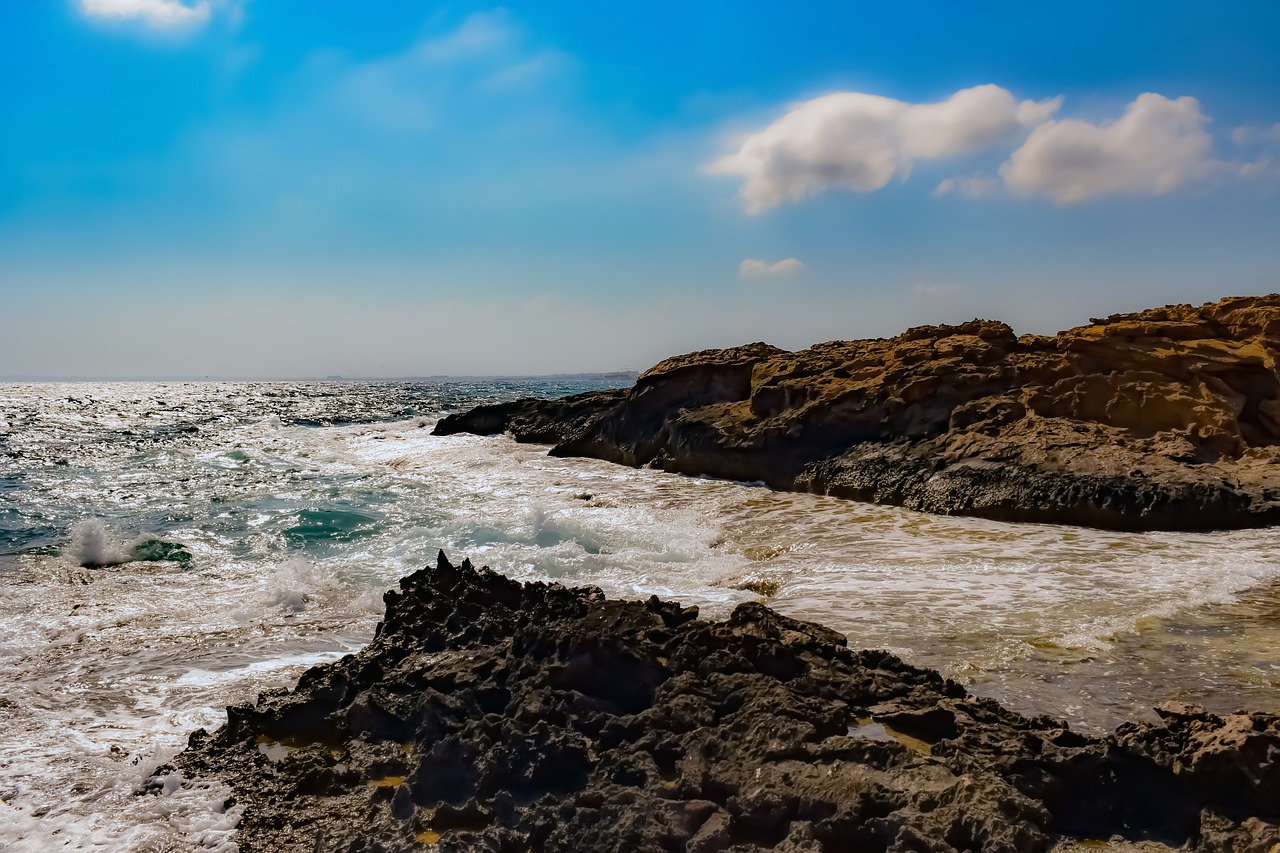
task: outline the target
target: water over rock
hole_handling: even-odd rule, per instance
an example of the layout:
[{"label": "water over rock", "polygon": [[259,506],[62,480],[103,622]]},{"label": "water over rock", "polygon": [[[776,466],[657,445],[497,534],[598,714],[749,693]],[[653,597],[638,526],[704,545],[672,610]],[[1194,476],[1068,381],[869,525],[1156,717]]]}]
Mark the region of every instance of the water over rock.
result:
[{"label": "water over rock", "polygon": [[1165,707],[1162,723],[1126,725],[1106,740],[1081,736],[1053,717],[1026,718],[882,651],[852,651],[842,635],[747,602],[719,623],[672,602],[607,600],[598,589],[517,583],[488,570],[453,565],[441,554],[435,566],[412,574],[386,595],[387,612],[374,640],[358,654],[307,671],[293,691],[277,690],[229,710],[227,724],[214,735],[198,730],[174,763],[189,776],[221,776],[244,813],[236,838],[242,851],[527,851],[993,851],[1043,852],[1064,838],[1119,838],[1218,853],[1272,850],[1280,841],[1280,717],[1256,713],[1217,717],[1187,706]]},{"label": "water over rock", "polygon": [[552,455],[593,457],[628,465],[765,483],[776,489],[814,492],[929,511],[1015,521],[1066,523],[1128,530],[1237,528],[1280,523],[1280,295],[1230,298],[1198,307],[1177,305],[1108,317],[1052,336],[1016,335],[1005,323],[977,320],[959,325],[916,327],[890,339],[827,342],[793,353],[762,343],[673,357],[644,372],[630,390],[591,393],[555,401],[529,399],[476,409],[440,420],[436,434],[510,432],[517,440],[553,444]]}]

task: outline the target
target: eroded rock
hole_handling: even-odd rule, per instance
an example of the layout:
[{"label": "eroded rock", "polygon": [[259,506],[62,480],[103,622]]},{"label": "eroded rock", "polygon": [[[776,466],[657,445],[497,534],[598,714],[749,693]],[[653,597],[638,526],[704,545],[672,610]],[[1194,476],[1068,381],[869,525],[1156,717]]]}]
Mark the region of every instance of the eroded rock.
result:
[{"label": "eroded rock", "polygon": [[517,583],[467,562],[455,567],[441,554],[435,567],[412,574],[386,596],[387,612],[375,638],[362,652],[306,672],[294,691],[276,690],[228,711],[228,724],[213,735],[198,731],[175,763],[187,774],[225,778],[245,812],[236,838],[243,852],[308,850],[579,851],[1045,851],[1063,836],[1149,840],[1204,851],[1262,850],[1280,841],[1274,717],[1257,714],[1218,718],[1193,709],[1166,710],[1164,724],[1126,727],[1111,739],[1084,738],[1050,717],[1026,718],[882,651],[851,651],[841,634],[787,618],[757,603],[742,604],[724,622],[708,622],[675,602],[607,600],[599,590]]},{"label": "eroded rock", "polygon": [[1207,529],[1280,523],[1280,295],[1231,298],[1201,306],[1178,305],[1100,319],[1054,336],[1017,335],[1004,323],[978,320],[955,326],[918,327],[890,339],[827,342],[793,353],[760,343],[669,358],[642,374],[630,391],[581,395],[561,401],[525,400],[444,418],[436,432],[511,432],[517,440],[553,443],[552,455],[593,457],[634,466],[765,483],[776,489],[809,491],[930,511],[1016,521],[1056,522],[1123,529]]}]

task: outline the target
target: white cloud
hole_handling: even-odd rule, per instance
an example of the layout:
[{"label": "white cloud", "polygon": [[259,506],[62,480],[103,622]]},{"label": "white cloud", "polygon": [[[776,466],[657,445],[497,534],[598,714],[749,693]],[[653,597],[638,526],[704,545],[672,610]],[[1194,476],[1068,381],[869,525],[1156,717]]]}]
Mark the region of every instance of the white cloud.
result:
[{"label": "white cloud", "polygon": [[1041,101],[1024,100],[1018,104],[1016,117],[1019,124],[1030,127],[1037,126],[1051,119],[1059,111],[1065,97],[1060,95]]},{"label": "white cloud", "polygon": [[536,88],[548,79],[564,73],[573,68],[573,61],[564,54],[553,50],[544,50],[526,60],[503,66],[497,69],[480,83],[482,88],[488,91],[526,91]]},{"label": "white cloud", "polygon": [[457,30],[426,41],[419,46],[419,55],[428,62],[451,63],[475,57],[488,55],[510,43],[513,35],[512,27],[505,12],[499,11],[472,14]]},{"label": "white cloud", "polygon": [[1271,143],[1280,143],[1280,121],[1269,126],[1259,125],[1246,125],[1235,128],[1231,135],[1234,142],[1240,146]]},{"label": "white cloud", "polygon": [[201,26],[208,22],[211,12],[208,0],[201,0],[191,7],[177,0],[81,0],[81,7],[85,14],[98,17],[120,19],[140,19],[154,29],[168,29]]},{"label": "white cloud", "polygon": [[908,175],[913,161],[941,158],[982,149],[1009,137],[1022,125],[1043,122],[1059,108],[1060,97],[1045,102],[1017,101],[1008,90],[989,84],[959,91],[940,103],[915,104],[858,92],[839,92],[799,103],[773,124],[744,138],[738,150],[708,165],[708,172],[743,177],[741,199],[748,213],[758,213],[786,202],[799,202],[833,187],[865,193],[881,189],[896,175]]},{"label": "white cloud", "polygon": [[999,170],[1007,186],[1024,195],[1043,194],[1062,204],[1108,194],[1160,196],[1207,176],[1219,165],[1212,155],[1213,141],[1205,126],[1208,122],[1197,100],[1188,96],[1172,100],[1155,93],[1143,93],[1127,106],[1120,119],[1098,124],[1076,119],[1050,121],[1037,127]]},{"label": "white cloud", "polygon": [[968,198],[976,198],[986,195],[996,188],[998,181],[992,177],[985,175],[973,175],[975,176],[950,178],[945,179],[939,183],[933,192],[934,196],[941,196],[953,193],[957,193]]},{"label": "white cloud", "polygon": [[[601,215],[602,199],[669,199],[692,155],[687,148],[658,152],[600,133],[596,116],[581,102],[579,64],[527,31],[513,16],[500,13],[469,18],[424,34],[396,51],[357,61],[341,51],[321,50],[308,57],[263,109],[228,114],[188,135],[169,168],[188,193],[202,193],[240,227],[267,230],[272,222],[300,242],[351,230],[376,235],[391,222],[397,235],[422,228],[425,242],[444,242],[443,234],[481,233],[488,229],[525,228],[524,222],[563,221],[567,211],[590,205],[592,222],[580,227],[603,229],[614,208]],[[221,19],[221,0],[209,0],[216,24]],[[468,50],[442,50],[439,45],[469,44]]]},{"label": "white cloud", "polygon": [[1264,155],[1250,162],[1232,164],[1235,176],[1244,181],[1259,184],[1266,184],[1273,187],[1280,179],[1280,165],[1269,155]]},{"label": "white cloud", "polygon": [[1243,181],[1255,184],[1263,184],[1273,189],[1280,181],[1280,162],[1276,162],[1280,155],[1280,122],[1269,125],[1252,124],[1238,127],[1232,131],[1231,138],[1239,148],[1251,149],[1252,160],[1242,162],[1237,160],[1228,164],[1233,171],[1235,177]]},{"label": "white cloud", "polygon": [[947,282],[939,283],[918,282],[912,286],[912,293],[916,298],[927,301],[948,301],[959,297],[965,294],[966,290],[962,285]]},{"label": "white cloud", "polygon": [[[354,64],[337,61],[308,83],[318,96],[316,105],[300,105],[324,112],[337,108],[360,127],[392,143],[433,134],[438,138],[451,125],[458,127],[466,117],[482,118],[490,126],[514,121],[540,108],[543,98],[529,96],[549,93],[560,80],[567,79],[576,68],[571,59],[552,49],[540,49],[528,44],[524,31],[502,11],[472,14],[457,28],[425,38],[408,49]],[[479,141],[471,140],[466,145],[472,151]]]},{"label": "white cloud", "polygon": [[739,266],[739,276],[745,279],[781,278],[793,276],[805,270],[805,265],[799,260],[793,257],[772,263],[757,259],[744,259]]}]

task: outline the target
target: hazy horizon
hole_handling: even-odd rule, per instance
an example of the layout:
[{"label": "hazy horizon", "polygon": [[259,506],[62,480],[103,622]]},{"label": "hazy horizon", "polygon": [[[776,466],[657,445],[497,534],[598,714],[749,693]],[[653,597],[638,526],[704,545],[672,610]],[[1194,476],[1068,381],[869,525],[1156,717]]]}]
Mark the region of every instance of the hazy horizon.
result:
[{"label": "hazy horizon", "polygon": [[0,8],[0,48],[14,72],[1,77],[0,191],[0,376],[361,377],[548,375],[645,368],[673,354],[762,340],[792,350],[825,340],[891,336],[911,326],[992,318],[1023,332],[1052,333],[1109,313],[1280,291],[1280,6],[1252,3],[1078,3],[1069,10],[1016,3],[879,5],[803,3],[784,8],[723,3],[452,3],[392,0],[373,7],[295,0],[55,0]]},{"label": "hazy horizon", "polygon": [[[406,382],[450,380],[519,380],[592,376],[629,373],[638,375],[666,358],[692,353],[699,350],[731,347],[756,342],[752,340],[743,339],[682,350],[667,352],[645,364],[610,367],[585,366],[575,370],[561,370],[535,373],[501,370],[485,373],[441,373],[423,372],[408,374],[335,374],[316,371],[287,374],[131,374],[109,373],[61,374],[0,374],[0,383],[43,382],[89,382],[102,381],[139,382],[213,382],[368,381]],[[1053,335],[1075,327],[1089,325],[1092,314],[1062,327],[1031,329],[1012,327],[1016,335]],[[850,340],[854,338],[825,338],[788,346],[766,339],[760,341],[794,351],[833,340]],[[1106,313],[1129,313],[1176,303],[1162,303],[1119,308]],[[905,327],[866,336],[872,338],[888,338],[910,329]],[[1004,321],[1000,316],[964,318],[946,322],[957,324],[976,319]],[[1221,298],[1270,295],[1262,292],[1254,294],[1239,293],[1225,294]],[[589,361],[591,357],[588,353],[584,358]]]},{"label": "hazy horizon", "polygon": [[409,376],[374,376],[306,375],[285,376],[151,375],[128,376],[124,375],[0,375],[0,383],[35,383],[130,382],[181,383],[214,382],[422,382],[484,380],[488,381],[553,379],[589,377],[607,377],[617,374],[636,374],[642,371],[628,370],[611,371],[584,371],[573,373],[535,374],[429,374]]}]

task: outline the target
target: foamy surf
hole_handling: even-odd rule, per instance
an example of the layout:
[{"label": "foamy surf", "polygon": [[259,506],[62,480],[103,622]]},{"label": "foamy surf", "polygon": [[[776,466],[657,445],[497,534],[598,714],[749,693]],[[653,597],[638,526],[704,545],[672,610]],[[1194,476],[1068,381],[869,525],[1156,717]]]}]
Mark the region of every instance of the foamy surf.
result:
[{"label": "foamy surf", "polygon": [[738,484],[547,456],[544,449],[496,437],[432,437],[428,428],[441,411],[528,393],[562,394],[585,389],[570,385],[422,385],[362,383],[0,385],[14,469],[0,493],[0,849],[227,849],[236,814],[220,810],[224,795],[214,781],[165,779],[153,795],[134,793],[196,727],[217,727],[226,706],[293,682],[306,667],[355,650],[373,634],[383,591],[445,549],[516,577],[598,585],[613,596],[677,598],[722,616],[738,602],[762,598],[789,615],[820,621],[848,634],[853,645],[891,648],[918,664],[939,668],[1023,711],[1054,711],[1084,728],[1104,728],[1169,698],[1280,708],[1280,579],[1274,531],[1140,535],[944,518]]}]

